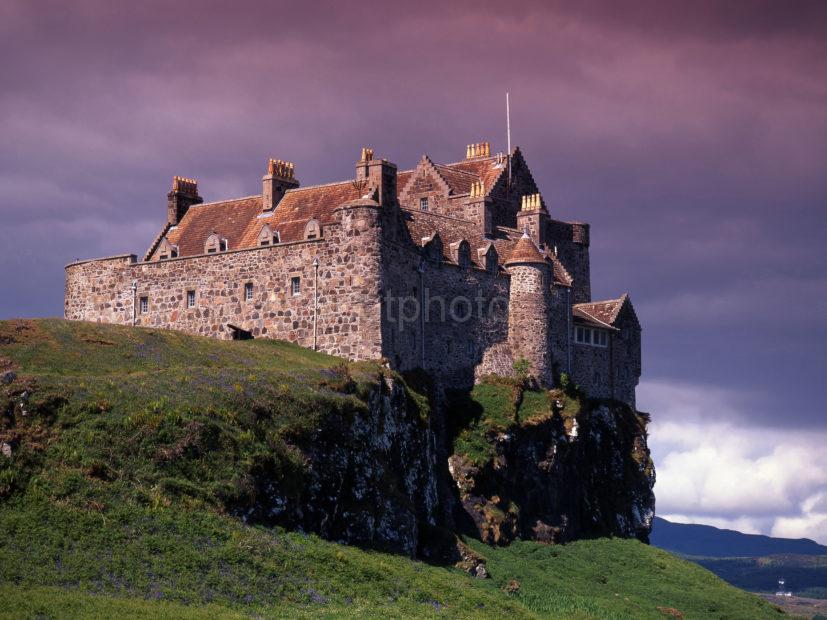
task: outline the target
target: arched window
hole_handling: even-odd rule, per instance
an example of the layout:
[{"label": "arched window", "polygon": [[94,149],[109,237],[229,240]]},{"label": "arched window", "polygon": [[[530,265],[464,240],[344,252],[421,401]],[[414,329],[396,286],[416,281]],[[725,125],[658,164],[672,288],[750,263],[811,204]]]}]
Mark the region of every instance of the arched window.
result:
[{"label": "arched window", "polygon": [[227,240],[218,234],[213,232],[208,238],[205,244],[205,253],[209,254],[228,251],[228,244]]},{"label": "arched window", "polygon": [[318,221],[315,219],[311,219],[305,227],[304,236],[305,239],[308,240],[321,238],[321,228]]},{"label": "arched window", "polygon": [[260,231],[258,238],[258,246],[266,246],[278,244],[280,241],[278,231],[273,231],[268,224],[265,224]]}]

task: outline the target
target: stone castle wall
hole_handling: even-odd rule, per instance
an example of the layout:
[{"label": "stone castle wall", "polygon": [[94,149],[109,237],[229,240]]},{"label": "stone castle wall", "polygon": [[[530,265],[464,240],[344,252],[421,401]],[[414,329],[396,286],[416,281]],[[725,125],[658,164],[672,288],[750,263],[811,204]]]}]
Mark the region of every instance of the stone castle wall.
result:
[{"label": "stone castle wall", "polygon": [[[67,319],[131,324],[133,307],[132,281],[137,282],[135,325],[174,329],[221,338],[231,338],[230,323],[257,336],[282,339],[308,347],[313,347],[314,289],[314,258],[319,259],[317,333],[318,350],[353,359],[378,358],[381,354],[379,292],[378,229],[364,213],[351,212],[344,216],[345,225],[327,225],[324,239],[152,262],[135,262],[132,256],[74,264],[67,267],[65,314]],[[195,308],[187,308],[187,291],[195,291]],[[253,286],[253,299],[246,300],[244,286],[249,283]],[[293,295],[292,280],[300,277],[300,293]],[[140,297],[147,297],[148,312],[140,313]]]}]

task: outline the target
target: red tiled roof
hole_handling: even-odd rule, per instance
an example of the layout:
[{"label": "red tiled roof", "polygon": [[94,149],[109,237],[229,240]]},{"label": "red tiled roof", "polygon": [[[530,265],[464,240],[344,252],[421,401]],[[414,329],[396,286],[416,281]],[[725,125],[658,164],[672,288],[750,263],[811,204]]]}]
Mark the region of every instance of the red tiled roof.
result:
[{"label": "red tiled roof", "polygon": [[[475,176],[479,180],[483,182],[484,191],[487,193],[493,188],[497,181],[507,168],[506,163],[498,164],[496,157],[471,159],[444,165],[442,167],[451,169],[457,172],[461,172]],[[465,190],[466,194],[470,189],[470,183],[469,188]]]},{"label": "red tiled roof", "polygon": [[[351,180],[288,190],[273,212],[261,212],[261,195],[191,206],[177,226],[165,232],[170,243],[178,246],[179,256],[203,254],[205,241],[214,232],[226,239],[230,250],[257,246],[260,229],[266,224],[279,233],[282,242],[303,240],[305,226],[310,219],[317,219],[322,226],[335,222],[334,210],[343,203],[360,198],[362,191]],[[488,239],[482,235],[478,225],[465,220],[428,213],[404,210],[413,241],[418,245],[423,237],[429,236],[438,230],[447,254],[450,244],[463,239],[468,240],[472,250],[472,262],[479,264],[476,250],[492,241],[497,251],[500,263],[512,253],[520,233],[510,229],[499,229],[495,239]],[[437,171],[455,194],[469,194],[472,181],[482,181],[486,192],[491,190],[506,168],[495,156],[465,160],[450,164],[433,164]],[[404,189],[414,170],[397,172],[397,188]],[[564,283],[570,283],[571,279],[557,260],[555,264],[555,278]],[[148,250],[147,259],[153,253],[162,237],[163,231]],[[532,253],[531,260],[537,259]]]},{"label": "red tiled roof", "polygon": [[541,253],[532,239],[528,235],[524,234],[516,243],[504,264],[507,266],[512,264],[521,263],[545,263],[546,259]]},{"label": "red tiled roof", "polygon": [[[422,239],[431,237],[437,231],[443,244],[443,259],[448,262],[454,262],[450,253],[450,245],[464,239],[468,241],[471,251],[471,259],[474,265],[481,267],[477,250],[493,242],[482,235],[478,225],[465,220],[423,211],[403,209],[403,215],[412,240],[418,246],[422,244]],[[499,255],[500,248],[494,243],[496,249]]]},{"label": "red tiled roof", "polygon": [[439,164],[434,164],[435,168],[454,194],[466,194],[470,193],[472,183],[480,180],[476,174],[452,167]]},{"label": "red tiled roof", "polygon": [[597,322],[603,326],[613,326],[617,320],[624,303],[628,300],[628,296],[624,294],[621,298],[618,299],[576,304],[572,307],[574,316],[578,317],[590,322]]},{"label": "red tiled roof", "polygon": [[336,221],[333,212],[340,204],[360,197],[360,190],[350,181],[288,190],[274,212],[262,212],[262,196],[253,196],[238,199],[191,206],[178,225],[167,232],[167,239],[172,243],[179,246],[179,256],[189,256],[203,253],[205,243],[209,235],[215,232],[227,240],[229,249],[236,249],[256,246],[261,228],[266,224],[279,233],[281,242],[303,240],[305,226],[310,219],[317,219],[322,226]]}]

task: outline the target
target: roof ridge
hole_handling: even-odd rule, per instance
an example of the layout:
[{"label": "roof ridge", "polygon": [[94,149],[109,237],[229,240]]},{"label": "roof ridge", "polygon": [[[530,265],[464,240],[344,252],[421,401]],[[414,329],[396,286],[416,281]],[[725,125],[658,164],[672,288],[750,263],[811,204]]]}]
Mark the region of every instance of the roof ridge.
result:
[{"label": "roof ridge", "polygon": [[219,200],[203,203],[199,203],[189,206],[190,209],[197,207],[209,206],[217,204],[222,204],[230,202],[236,202],[244,200],[248,200],[254,198],[260,198],[263,196],[260,194],[256,194],[252,195],[236,198],[232,198]]},{"label": "roof ridge", "polygon": [[171,226],[170,222],[166,222],[164,226],[160,232],[156,237],[152,243],[150,247],[144,255],[143,262],[147,262],[169,230],[170,230]]},{"label": "roof ridge", "polygon": [[434,163],[434,166],[443,168],[450,169],[451,172],[456,173],[464,174],[470,176],[474,178],[480,178],[477,174],[463,170],[452,168],[451,165]]},{"label": "roof ridge", "polygon": [[618,330],[613,325],[602,320],[590,313],[581,308],[577,307],[579,305],[575,304],[572,309],[576,309],[585,314],[594,321],[611,329]]},{"label": "roof ridge", "polygon": [[475,225],[475,222],[463,218],[430,212],[426,212],[421,210],[405,207],[400,205],[400,209],[420,216],[439,218],[466,223],[471,225]]},{"label": "roof ridge", "polygon": [[357,179],[344,179],[346,180],[335,181],[331,182],[305,186],[301,186],[294,188],[287,189],[285,193],[295,193],[307,190],[328,187],[350,183],[353,183]]},{"label": "roof ridge", "polygon": [[496,155],[485,157],[481,157],[470,159],[466,159],[446,164],[441,164],[447,166],[452,166],[467,163],[472,161],[475,162],[480,162],[488,160],[493,161],[497,159]]}]

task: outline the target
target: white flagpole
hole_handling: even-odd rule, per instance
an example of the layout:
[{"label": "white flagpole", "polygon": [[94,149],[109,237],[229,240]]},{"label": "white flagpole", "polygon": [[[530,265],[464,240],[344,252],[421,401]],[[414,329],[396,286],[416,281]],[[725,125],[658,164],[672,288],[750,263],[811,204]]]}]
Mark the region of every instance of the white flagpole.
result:
[{"label": "white flagpole", "polygon": [[508,182],[509,188],[511,181],[511,143],[510,120],[510,105],[509,94],[507,91],[506,96],[506,104],[507,126],[507,146],[508,168]]}]

